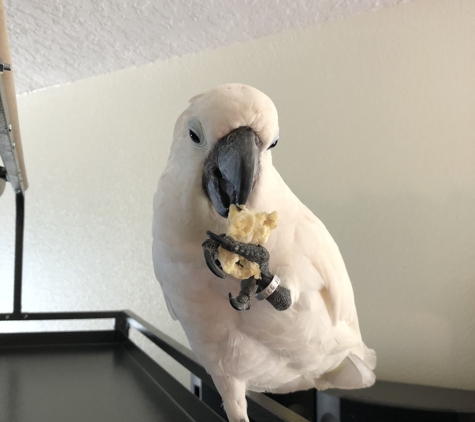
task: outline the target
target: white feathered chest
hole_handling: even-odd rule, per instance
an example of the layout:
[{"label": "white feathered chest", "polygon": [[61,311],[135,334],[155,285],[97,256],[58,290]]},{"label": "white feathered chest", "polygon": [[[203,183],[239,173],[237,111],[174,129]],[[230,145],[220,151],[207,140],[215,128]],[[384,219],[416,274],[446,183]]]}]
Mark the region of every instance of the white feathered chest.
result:
[{"label": "white feathered chest", "polygon": [[[266,244],[271,256],[270,267],[272,272],[278,273],[285,284],[291,288],[295,305],[286,312],[275,311],[268,303],[254,300],[250,310],[239,313],[228,305],[228,292],[238,293],[240,281],[229,277],[226,281],[215,277],[208,269],[204,261],[201,246],[206,230],[212,229],[219,233],[225,231],[225,221],[217,217],[194,221],[191,217],[185,218],[184,214],[168,208],[166,200],[156,206],[154,221],[154,262],[161,263],[155,266],[157,276],[173,312],[183,325],[195,354],[211,374],[224,372],[238,376],[245,374],[249,387],[258,391],[284,391],[313,386],[313,378],[320,375],[341,359],[338,343],[344,340],[345,346],[360,341],[358,333],[353,333],[344,327],[333,326],[326,305],[320,293],[323,280],[307,255],[314,245],[302,249],[299,245],[299,236],[309,236],[309,227],[314,221],[308,219],[308,210],[301,205],[278,209],[280,222]],[[210,212],[208,204],[202,207],[204,216]],[[280,193],[289,189],[285,186],[280,186]],[[200,209],[199,201],[192,209]],[[162,202],[158,192],[156,202]],[[185,229],[188,225],[195,230]],[[159,187],[159,192],[167,187]]]}]

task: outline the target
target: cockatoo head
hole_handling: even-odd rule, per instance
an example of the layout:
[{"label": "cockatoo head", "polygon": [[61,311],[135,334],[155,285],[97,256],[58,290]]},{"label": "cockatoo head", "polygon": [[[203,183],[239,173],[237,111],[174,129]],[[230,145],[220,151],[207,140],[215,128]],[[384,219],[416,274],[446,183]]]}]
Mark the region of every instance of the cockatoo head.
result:
[{"label": "cockatoo head", "polygon": [[277,143],[279,135],[277,111],[271,99],[255,88],[240,84],[225,84],[192,98],[189,107],[179,118],[175,127],[172,155],[180,154],[200,174],[203,193],[212,204],[217,213],[223,217],[227,217],[230,204],[245,205],[262,171],[271,163],[271,150]]}]

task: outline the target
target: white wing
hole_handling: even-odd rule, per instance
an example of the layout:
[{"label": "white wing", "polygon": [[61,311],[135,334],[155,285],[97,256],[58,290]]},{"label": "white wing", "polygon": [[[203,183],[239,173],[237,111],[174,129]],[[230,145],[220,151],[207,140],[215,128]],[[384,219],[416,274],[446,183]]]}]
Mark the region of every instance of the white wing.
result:
[{"label": "white wing", "polygon": [[297,236],[302,236],[302,240],[299,244],[306,244],[305,254],[310,260],[312,264],[322,279],[323,284],[321,292],[330,314],[333,324],[344,320],[350,323],[357,319],[352,286],[341,254],[337,245],[322,222],[302,204],[302,217],[301,224],[299,224]]}]

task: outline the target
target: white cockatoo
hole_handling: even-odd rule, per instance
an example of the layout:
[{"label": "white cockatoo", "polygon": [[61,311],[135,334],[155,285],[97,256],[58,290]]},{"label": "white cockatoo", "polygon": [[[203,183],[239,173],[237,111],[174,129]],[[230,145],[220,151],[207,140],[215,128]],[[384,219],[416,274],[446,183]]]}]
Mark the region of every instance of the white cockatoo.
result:
[{"label": "white cockatoo", "polygon": [[[153,260],[156,276],[161,285],[171,318],[180,320],[195,355],[212,377],[224,403],[224,407],[231,422],[248,422],[246,391],[283,393],[315,387],[320,390],[333,387],[346,389],[367,387],[374,383],[375,352],[366,347],[361,337],[351,283],[338,247],[321,221],[294,195],[273,166],[271,149],[277,144],[279,132],[277,111],[271,99],[257,89],[241,84],[225,84],[192,98],[189,106],[177,120],[167,165],[160,179],[154,199],[153,238]],[[265,246],[245,245],[219,233],[224,233],[230,204],[241,204],[258,211],[278,212],[279,222]],[[215,260],[218,245],[259,263],[263,277],[247,284],[224,274]],[[267,301],[258,301],[252,296],[256,289],[262,295],[270,285]],[[241,293],[235,298],[227,298],[230,291],[237,292],[241,285]]]}]

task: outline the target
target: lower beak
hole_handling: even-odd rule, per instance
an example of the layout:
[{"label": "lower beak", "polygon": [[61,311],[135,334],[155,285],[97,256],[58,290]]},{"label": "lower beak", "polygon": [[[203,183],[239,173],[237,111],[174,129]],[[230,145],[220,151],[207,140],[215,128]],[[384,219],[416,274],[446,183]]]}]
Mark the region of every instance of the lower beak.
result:
[{"label": "lower beak", "polygon": [[241,127],[234,130],[224,137],[220,139],[206,161],[203,176],[203,186],[216,211],[222,216],[227,218],[230,204],[234,204],[245,205],[253,187],[254,181],[258,166],[258,155],[259,151],[257,145],[259,139],[252,129],[248,127]]}]

